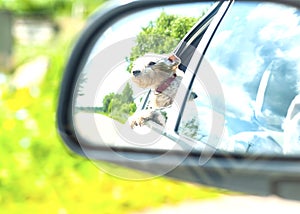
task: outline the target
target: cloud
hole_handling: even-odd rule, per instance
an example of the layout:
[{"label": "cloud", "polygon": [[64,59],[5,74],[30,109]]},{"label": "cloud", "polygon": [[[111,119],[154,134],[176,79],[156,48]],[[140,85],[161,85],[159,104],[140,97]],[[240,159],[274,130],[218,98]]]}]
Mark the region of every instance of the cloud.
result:
[{"label": "cloud", "polygon": [[[300,81],[300,19],[295,8],[282,6],[278,4],[260,3],[247,3],[241,2],[234,5],[225,17],[211,43],[207,53],[208,58],[215,70],[222,84],[226,99],[228,115],[232,115],[236,114],[240,119],[252,117],[251,108],[256,99],[258,89],[263,75],[267,69],[271,69],[271,74],[264,92],[264,98],[262,109],[265,113],[270,112],[279,118],[284,117],[290,102],[297,93],[299,93]],[[273,64],[277,66],[269,66]]]}]

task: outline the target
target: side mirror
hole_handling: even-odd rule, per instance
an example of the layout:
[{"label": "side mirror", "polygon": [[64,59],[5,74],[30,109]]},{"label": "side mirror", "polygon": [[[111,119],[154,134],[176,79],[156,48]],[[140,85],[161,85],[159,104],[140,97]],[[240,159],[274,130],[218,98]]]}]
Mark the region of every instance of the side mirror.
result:
[{"label": "side mirror", "polygon": [[[300,44],[300,3],[296,1],[188,1],[156,1],[133,1],[127,4],[111,6],[97,13],[93,16],[75,45],[67,65],[62,83],[57,114],[59,132],[65,143],[72,151],[92,160],[102,169],[119,177],[130,179],[140,179],[163,175],[192,182],[260,195],[274,194],[287,198],[300,199],[299,183],[300,173],[300,62],[299,50]],[[151,173],[142,178],[137,175],[121,172],[111,163]]]}]

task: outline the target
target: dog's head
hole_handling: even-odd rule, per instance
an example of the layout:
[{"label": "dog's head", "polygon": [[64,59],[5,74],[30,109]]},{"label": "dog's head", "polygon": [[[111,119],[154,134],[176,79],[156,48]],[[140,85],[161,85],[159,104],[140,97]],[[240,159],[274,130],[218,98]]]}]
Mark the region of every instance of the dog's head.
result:
[{"label": "dog's head", "polygon": [[173,55],[168,56],[149,54],[135,60],[132,71],[131,71],[133,83],[134,81],[139,87],[144,88],[155,88],[168,78],[173,75],[176,71],[181,61],[177,56]]}]

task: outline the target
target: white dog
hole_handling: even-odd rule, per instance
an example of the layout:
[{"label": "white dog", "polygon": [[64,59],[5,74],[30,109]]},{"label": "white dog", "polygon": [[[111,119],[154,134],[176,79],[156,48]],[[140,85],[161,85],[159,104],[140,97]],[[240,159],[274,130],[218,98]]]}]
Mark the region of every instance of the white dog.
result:
[{"label": "white dog", "polygon": [[181,61],[178,57],[173,54],[169,56],[166,56],[150,54],[139,58],[134,62],[133,68],[131,72],[132,76],[132,81],[138,85],[139,87],[152,90],[152,99],[150,102],[150,106],[148,109],[137,112],[130,118],[130,125],[132,128],[136,126],[142,126],[146,122],[150,120],[155,122],[160,125],[165,126],[166,119],[160,110],[171,105],[173,102],[182,78],[181,76],[177,74],[179,71],[178,67]]}]

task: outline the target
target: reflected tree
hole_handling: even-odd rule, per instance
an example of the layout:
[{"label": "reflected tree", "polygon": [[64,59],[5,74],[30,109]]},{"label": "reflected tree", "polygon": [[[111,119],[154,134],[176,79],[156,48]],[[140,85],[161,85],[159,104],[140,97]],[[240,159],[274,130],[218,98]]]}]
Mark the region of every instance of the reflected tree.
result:
[{"label": "reflected tree", "polygon": [[123,90],[120,94],[116,93],[111,93],[105,96],[102,102],[103,104],[102,109],[102,113],[122,123],[125,123],[130,115],[132,115],[136,110],[136,105],[134,102],[133,95],[133,91],[129,83],[128,82]]},{"label": "reflected tree", "polygon": [[132,63],[137,57],[142,56],[147,53],[167,54],[173,51],[180,41],[199,19],[204,14],[204,10],[199,18],[191,17],[186,17],[175,15],[170,15],[163,12],[161,14],[156,20],[149,23],[147,27],[143,28],[137,37],[136,41],[137,45],[133,48],[130,56],[128,60],[130,64],[127,70],[130,71],[132,67]]},{"label": "reflected tree", "polygon": [[192,119],[188,121],[184,121],[180,127],[179,133],[183,135],[189,137],[193,139],[197,139],[198,138],[199,122],[198,118],[197,117],[193,117]]}]

